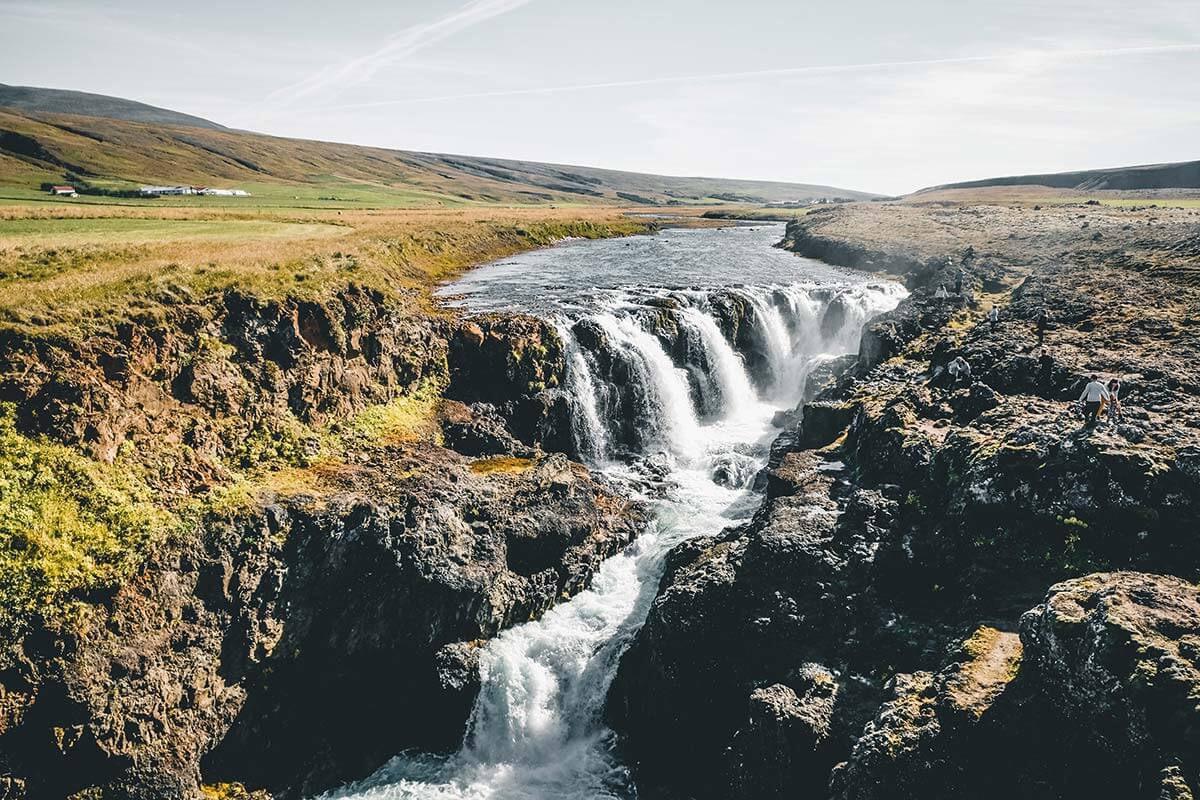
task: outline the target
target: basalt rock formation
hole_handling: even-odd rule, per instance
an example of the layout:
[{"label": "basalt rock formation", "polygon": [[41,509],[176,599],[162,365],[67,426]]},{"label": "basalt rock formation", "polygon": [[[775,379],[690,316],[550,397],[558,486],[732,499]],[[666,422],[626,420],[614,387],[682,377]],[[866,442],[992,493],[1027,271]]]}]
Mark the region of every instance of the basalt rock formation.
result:
[{"label": "basalt rock formation", "polygon": [[180,297],[164,317],[127,322],[84,339],[6,329],[0,348],[0,394],[22,435],[73,446],[148,485],[178,522],[125,580],[67,600],[71,614],[42,615],[6,632],[0,659],[0,786],[4,797],[194,798],[202,783],[235,782],[282,797],[309,795],[366,775],[403,748],[447,749],[457,744],[479,687],[472,655],[482,642],[585,588],[601,561],[629,542],[641,528],[641,511],[553,449],[544,398],[562,376],[561,343],[546,324],[520,317],[466,321],[423,313],[352,286],[324,301],[268,300],[230,291],[216,304]]},{"label": "basalt rock formation", "polygon": [[[620,664],[607,710],[646,796],[671,798],[1192,797],[1200,788],[1195,707],[1200,694],[1196,580],[1200,575],[1200,341],[1185,243],[1200,232],[1200,221],[1187,210],[1130,211],[1100,207],[947,209],[856,205],[817,212],[789,225],[785,246],[839,263],[899,271],[913,291],[908,300],[866,327],[857,362],[825,386],[774,446],[765,479],[766,501],[750,523],[674,549],[646,622]],[[1124,380],[1120,422],[1089,425],[1080,419],[1076,398],[1092,373]],[[971,377],[953,379],[945,369],[957,355],[969,362]],[[1044,308],[1050,317],[1040,344],[1037,319]],[[992,304],[1000,310],[994,326],[983,315]],[[961,268],[964,291],[953,292]]]}]

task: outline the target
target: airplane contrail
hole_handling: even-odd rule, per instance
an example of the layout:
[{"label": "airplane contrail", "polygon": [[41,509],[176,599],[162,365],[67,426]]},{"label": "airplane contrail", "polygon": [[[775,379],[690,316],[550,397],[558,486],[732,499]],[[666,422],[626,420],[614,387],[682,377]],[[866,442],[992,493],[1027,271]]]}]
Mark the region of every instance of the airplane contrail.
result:
[{"label": "airplane contrail", "polygon": [[535,87],[387,100],[328,106],[309,110],[322,111],[363,109],[412,104],[433,103],[467,99],[477,99],[560,93],[616,88],[623,88],[810,74],[826,74],[894,68],[994,62],[1025,55],[1084,58],[1200,51],[1200,43],[1102,49],[1050,50],[1031,50],[999,55],[986,55],[833,65],[813,65],[755,70],[671,76],[603,82]]},{"label": "airplane contrail", "polygon": [[286,104],[336,86],[359,83],[369,79],[382,67],[413,54],[468,28],[526,5],[532,0],[472,0],[459,9],[440,18],[408,27],[391,35],[386,42],[374,51],[338,64],[329,65],[306,78],[272,92],[268,97],[268,101],[278,101]]}]

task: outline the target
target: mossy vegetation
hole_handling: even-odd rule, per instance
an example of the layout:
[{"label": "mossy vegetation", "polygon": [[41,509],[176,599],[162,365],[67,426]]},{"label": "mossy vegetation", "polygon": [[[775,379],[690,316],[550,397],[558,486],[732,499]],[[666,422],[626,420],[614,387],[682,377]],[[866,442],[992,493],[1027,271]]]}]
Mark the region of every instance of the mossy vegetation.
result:
[{"label": "mossy vegetation", "polygon": [[398,397],[389,403],[371,407],[359,414],[342,427],[342,443],[330,443],[334,446],[357,443],[370,444],[389,444],[423,442],[441,445],[441,430],[437,420],[437,416],[444,384],[441,380],[422,381],[414,390]]},{"label": "mossy vegetation", "polygon": [[263,791],[248,791],[242,783],[220,783],[216,784],[206,784],[201,787],[201,797],[205,800],[270,800],[270,795]]},{"label": "mossy vegetation", "polygon": [[72,604],[93,592],[112,586],[130,574],[141,562],[149,548],[172,528],[176,518],[152,504],[147,490],[128,475],[95,462],[66,447],[26,437],[16,430],[12,405],[0,405],[0,635],[13,635],[36,614],[49,618],[63,617]]},{"label": "mossy vegetation", "polygon": [[[271,428],[257,428],[246,437],[243,447],[229,462],[232,479],[213,488],[198,506],[199,514],[212,513],[224,514],[258,505],[268,497],[292,497],[303,494],[320,499],[330,485],[355,471],[352,455],[379,446],[412,445],[441,446],[442,435],[439,417],[444,387],[444,377],[422,380],[412,389],[387,403],[371,406],[345,421],[321,428],[307,426],[291,416],[283,418],[284,424]],[[402,471],[392,477],[403,478]]]},{"label": "mossy vegetation", "polygon": [[1019,673],[1024,651],[1019,636],[1015,633],[1002,631],[986,625],[978,628],[962,643],[961,650],[964,658],[958,673],[948,681],[947,690],[950,700],[960,709],[976,719],[983,715],[995,699]]}]

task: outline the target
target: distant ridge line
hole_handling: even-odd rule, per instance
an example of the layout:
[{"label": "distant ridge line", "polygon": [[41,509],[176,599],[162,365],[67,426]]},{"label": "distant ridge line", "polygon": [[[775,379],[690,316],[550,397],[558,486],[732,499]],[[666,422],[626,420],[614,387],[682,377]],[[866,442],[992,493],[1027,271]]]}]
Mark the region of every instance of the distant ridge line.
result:
[{"label": "distant ridge line", "polygon": [[1185,188],[1200,188],[1200,160],[1192,161],[1142,165],[1054,173],[1019,175],[952,183],[919,189],[915,194],[952,189],[963,189],[1008,186],[1034,185],[1077,190],[1131,190]]},{"label": "distant ridge line", "polygon": [[0,84],[0,107],[14,108],[26,113],[66,114],[97,117],[152,124],[169,124],[217,130],[229,130],[224,126],[203,118],[127,99],[92,93],[69,90]]}]

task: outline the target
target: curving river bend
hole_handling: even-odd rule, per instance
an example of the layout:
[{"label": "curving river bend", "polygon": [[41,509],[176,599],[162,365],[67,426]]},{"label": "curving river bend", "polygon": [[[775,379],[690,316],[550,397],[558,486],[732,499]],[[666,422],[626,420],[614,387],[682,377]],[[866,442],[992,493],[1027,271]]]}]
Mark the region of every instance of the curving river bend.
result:
[{"label": "curving river bend", "polygon": [[327,796],[333,798],[490,798],[494,800],[587,800],[636,797],[636,787],[616,751],[616,735],[602,723],[604,700],[620,657],[644,619],[654,596],[664,557],[677,542],[747,520],[760,501],[750,487],[778,430],[771,422],[777,412],[801,402],[809,371],[823,360],[855,351],[866,320],[895,306],[906,293],[899,284],[802,258],[772,247],[782,236],[781,224],[711,229],[670,229],[658,235],[599,241],[572,241],[479,268],[441,291],[448,301],[472,311],[522,311],[552,319],[567,346],[568,366],[565,392],[576,455],[614,481],[641,492],[653,511],[649,529],[628,549],[604,562],[589,589],[534,621],[506,631],[486,645],[481,667],[483,686],[459,752],[448,756],[403,752],[370,777]]}]

